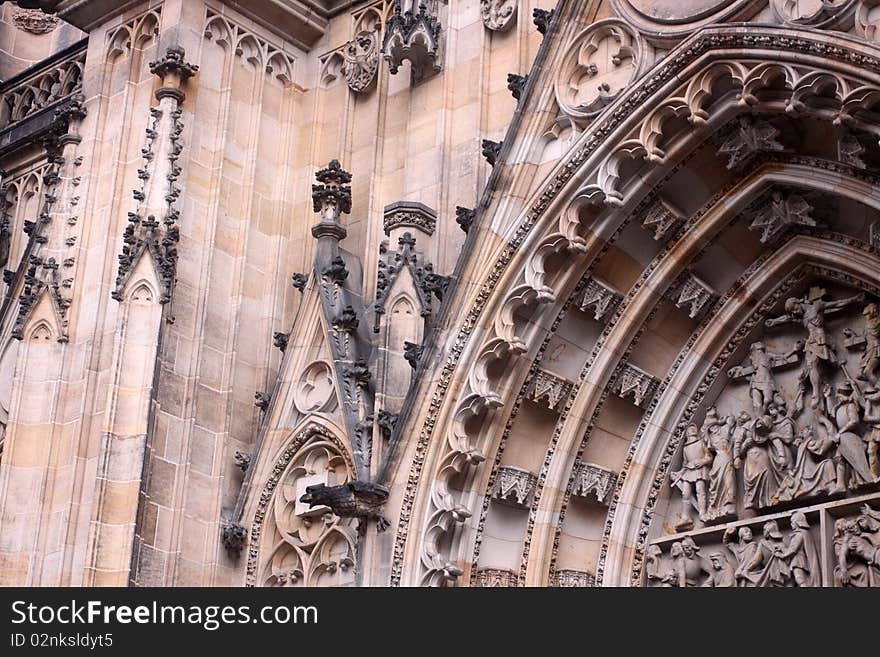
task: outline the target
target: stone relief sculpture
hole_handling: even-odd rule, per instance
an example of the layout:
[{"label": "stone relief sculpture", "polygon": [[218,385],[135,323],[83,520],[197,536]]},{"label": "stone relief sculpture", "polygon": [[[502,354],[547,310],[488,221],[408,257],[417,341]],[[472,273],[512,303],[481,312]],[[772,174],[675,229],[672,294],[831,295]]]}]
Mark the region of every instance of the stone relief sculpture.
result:
[{"label": "stone relief sculpture", "polygon": [[835,523],[833,541],[835,559],[834,578],[837,585],[847,587],[880,587],[880,513],[865,503],[858,516],[838,519]]},{"label": "stone relief sculpture", "polygon": [[480,0],[480,12],[483,23],[489,30],[498,31],[506,29],[510,24],[517,10],[517,0]]},{"label": "stone relief sculpture", "polygon": [[[852,496],[875,492],[879,488],[878,443],[880,436],[880,391],[877,386],[877,305],[862,293],[829,293],[816,285],[803,296],[787,298],[783,313],[764,322],[765,330],[789,325],[785,334],[766,334],[750,343],[744,361],[727,370],[729,383],[706,411],[701,423],[691,422],[682,429],[680,466],[671,470],[669,484],[673,498],[667,528],[685,534],[657,541],[646,552],[644,574],[648,586],[819,586],[833,582],[840,586],[880,586],[880,512]],[[826,572],[820,557],[823,539],[835,565]],[[846,510],[859,508],[859,514],[840,517]],[[851,376],[847,358],[858,366]],[[761,520],[772,509],[782,512]]]},{"label": "stone relief sculpture", "polygon": [[363,92],[369,90],[375,82],[378,69],[379,57],[379,47],[377,31],[362,31],[343,47],[343,55],[344,61],[342,70],[350,89],[355,92]]}]

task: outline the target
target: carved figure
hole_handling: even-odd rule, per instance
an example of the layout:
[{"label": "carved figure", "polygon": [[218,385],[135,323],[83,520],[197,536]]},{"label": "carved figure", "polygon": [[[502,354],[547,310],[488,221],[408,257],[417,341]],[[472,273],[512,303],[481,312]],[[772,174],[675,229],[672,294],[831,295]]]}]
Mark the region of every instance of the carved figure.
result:
[{"label": "carved figure", "polygon": [[732,417],[723,422],[718,417],[715,407],[709,409],[703,427],[704,438],[708,448],[712,455],[712,460],[708,475],[708,489],[709,497],[707,507],[707,514],[711,519],[730,515],[736,513],[736,476],[733,464],[732,441],[733,428],[735,424]]},{"label": "carved figure", "polygon": [[[747,525],[738,529],[738,533],[734,527],[729,527],[725,532],[722,539],[724,544],[735,558],[737,565],[734,574],[736,585],[740,587],[751,587],[755,585],[757,579],[756,575],[748,572],[747,566],[755,559],[759,545],[754,541],[751,529]],[[738,542],[730,542],[735,531],[738,535]]]},{"label": "carved figure", "polygon": [[861,395],[850,382],[845,382],[837,386],[836,395],[832,400],[829,386],[825,387],[826,404],[837,428],[836,439],[838,446],[838,452],[849,474],[846,484],[848,488],[856,488],[866,483],[874,481],[865,453],[864,442],[859,434],[855,432],[860,423],[860,405],[858,400]]},{"label": "carved figure", "polygon": [[758,548],[753,558],[746,567],[746,572],[757,575],[755,582],[758,587],[778,587],[787,585],[791,576],[791,570],[783,555],[785,546],[782,535],[775,520],[770,520],[763,525],[763,538],[759,541]]},{"label": "carved figure", "polygon": [[821,576],[819,554],[809,530],[809,524],[804,513],[799,511],[791,516],[792,533],[787,546],[778,552],[778,556],[789,561],[788,565],[797,587],[816,587],[821,586]]},{"label": "carved figure", "polygon": [[799,390],[796,405],[798,410],[803,409],[803,398],[808,381],[812,391],[811,408],[817,408],[819,404],[822,379],[822,363],[837,365],[839,361],[832,345],[829,345],[825,327],[826,316],[841,310],[864,299],[864,295],[860,294],[837,301],[826,301],[821,298],[825,291],[820,289],[803,298],[789,298],[785,303],[786,314],[779,317],[767,319],[764,324],[768,328],[787,323],[801,323],[808,333],[807,338],[804,344],[804,363],[799,382]]},{"label": "carved figure", "polygon": [[[713,575],[703,559],[698,548],[691,537],[687,537],[679,543],[672,544],[671,553],[673,560],[673,585],[680,587],[695,587],[700,586],[703,575]],[[680,550],[675,550],[675,546],[679,546]]]},{"label": "carved figure", "polygon": [[732,368],[727,372],[730,378],[738,378],[749,377],[750,393],[754,411],[756,415],[761,415],[766,412],[769,405],[778,391],[777,385],[773,375],[773,370],[797,361],[799,352],[803,350],[805,344],[801,341],[796,342],[792,349],[784,353],[776,353],[768,350],[763,342],[757,341],[750,345],[749,354],[749,365],[742,365]]},{"label": "carved figure", "polygon": [[681,515],[676,526],[682,528],[692,526],[691,507],[695,508],[701,518],[705,518],[707,514],[707,485],[709,478],[709,467],[713,459],[695,424],[690,424],[686,429],[682,468],[672,474],[672,484],[680,488],[682,495],[682,502]]},{"label": "carved figure", "polygon": [[800,431],[796,461],[793,471],[784,481],[777,497],[781,501],[824,494],[835,494],[845,492],[842,463],[837,451],[836,430],[829,420],[821,415],[817,415],[817,426],[809,425]]},{"label": "carved figure", "polygon": [[723,553],[719,552],[714,552],[709,555],[709,559],[711,566],[711,570],[709,576],[703,584],[704,587],[736,587],[736,582],[734,570]]},{"label": "carved figure", "polygon": [[747,413],[742,412],[738,418],[734,438],[735,467],[741,467],[743,471],[744,494],[743,499],[744,507],[748,509],[762,508],[770,505],[780,483],[778,474],[771,461],[769,449],[769,436],[772,426],[772,419],[765,414],[752,422]]},{"label": "carved figure", "polygon": [[835,580],[838,585],[848,587],[880,587],[880,513],[872,509],[866,504],[861,509],[861,514],[854,518],[841,518],[836,521],[833,542],[836,559],[836,564],[834,570]]}]

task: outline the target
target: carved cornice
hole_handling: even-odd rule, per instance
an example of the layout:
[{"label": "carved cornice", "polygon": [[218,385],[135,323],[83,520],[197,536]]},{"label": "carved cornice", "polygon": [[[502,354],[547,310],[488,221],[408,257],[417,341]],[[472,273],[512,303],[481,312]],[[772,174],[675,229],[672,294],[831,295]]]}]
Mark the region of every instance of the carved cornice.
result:
[{"label": "carved cornice", "polygon": [[403,13],[401,0],[394,0],[394,12],[384,27],[382,53],[389,65],[390,72],[395,75],[404,61],[410,61],[413,80],[417,81],[439,71],[441,66],[440,46],[441,22],[429,11],[424,2],[420,3],[418,10],[414,13],[408,10]]},{"label": "carved cornice", "polygon": [[508,569],[485,567],[476,569],[476,578],[475,582],[477,587],[486,588],[494,588],[498,587],[505,588],[517,586],[517,574]]},{"label": "carved cornice", "polygon": [[617,481],[617,475],[610,470],[598,465],[577,460],[573,469],[573,480],[572,495],[586,498],[592,493],[598,502],[607,506],[609,502]]},{"label": "carved cornice", "polygon": [[497,471],[492,493],[493,498],[502,503],[521,508],[528,508],[531,503],[537,481],[537,476],[526,470],[512,466],[500,466]]},{"label": "carved cornice", "polygon": [[415,228],[429,236],[433,234],[436,227],[437,215],[433,209],[419,202],[407,201],[399,201],[385,206],[384,211],[383,228],[386,235],[390,235],[392,230],[402,227],[410,227]]},{"label": "carved cornice", "polygon": [[537,403],[542,403],[552,410],[557,410],[559,406],[567,397],[571,391],[572,387],[572,383],[547,371],[542,369],[538,369],[528,387],[528,398]]},{"label": "carved cornice", "polygon": [[553,577],[552,584],[554,587],[565,588],[587,588],[596,586],[595,576],[593,574],[583,571],[569,569],[557,570]]}]

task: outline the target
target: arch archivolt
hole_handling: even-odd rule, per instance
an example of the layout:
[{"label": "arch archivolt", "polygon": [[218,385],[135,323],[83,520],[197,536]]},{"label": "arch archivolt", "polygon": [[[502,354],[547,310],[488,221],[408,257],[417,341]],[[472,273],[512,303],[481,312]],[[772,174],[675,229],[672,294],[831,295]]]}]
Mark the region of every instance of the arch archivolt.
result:
[{"label": "arch archivolt", "polygon": [[[880,63],[858,44],[845,39],[833,45],[796,30],[760,27],[743,34],[710,27],[689,39],[668,57],[669,65],[623,92],[579,139],[517,223],[473,299],[459,334],[451,339],[447,359],[429,400],[407,479],[392,568],[392,583],[442,585],[457,581],[465,570],[477,568],[491,494],[506,439],[515,428],[527,389],[555,332],[593,274],[603,276],[603,256],[623,252],[630,267],[640,266],[643,273],[616,290],[625,299],[603,324],[595,328],[596,338],[580,372],[568,377],[573,389],[559,412],[537,469],[534,496],[523,531],[522,553],[516,564],[506,564],[522,584],[547,584],[575,459],[582,451],[585,425],[591,424],[618,380],[639,332],[713,242],[770,190],[810,187],[828,196],[858,202],[878,194],[875,179],[858,167],[837,161],[837,149],[815,152],[798,141],[818,124],[880,134],[873,109],[878,90]],[[691,204],[688,221],[669,240],[658,242],[653,255],[632,244],[633,227],[670,188],[680,186],[690,170],[708,170],[705,184],[696,189],[703,206]],[[732,165],[729,151],[717,146],[731,141],[732,120],[742,116],[774,126],[764,144]],[[618,557],[605,549],[602,560],[619,568]],[[773,70],[760,64],[769,58],[779,62]],[[711,294],[730,294],[722,285]],[[730,53],[735,46],[743,52],[735,58]],[[621,517],[616,496],[611,505]]]}]

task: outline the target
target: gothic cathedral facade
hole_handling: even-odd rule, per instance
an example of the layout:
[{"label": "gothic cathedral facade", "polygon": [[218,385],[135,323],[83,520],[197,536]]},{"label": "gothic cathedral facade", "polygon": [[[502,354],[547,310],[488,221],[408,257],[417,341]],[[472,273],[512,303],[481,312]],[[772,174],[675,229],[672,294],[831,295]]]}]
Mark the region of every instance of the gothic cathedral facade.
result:
[{"label": "gothic cathedral facade", "polygon": [[0,586],[423,586],[880,587],[880,7],[877,0],[17,0],[0,5]]}]

